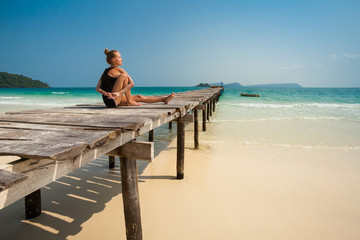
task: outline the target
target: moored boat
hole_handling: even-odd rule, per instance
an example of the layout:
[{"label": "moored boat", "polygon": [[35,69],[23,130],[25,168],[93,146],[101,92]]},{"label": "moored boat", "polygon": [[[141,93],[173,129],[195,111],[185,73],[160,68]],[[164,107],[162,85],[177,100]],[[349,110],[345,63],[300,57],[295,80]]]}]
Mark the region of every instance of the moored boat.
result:
[{"label": "moored boat", "polygon": [[240,91],[240,95],[242,96],[249,97],[260,97],[260,95],[258,94],[242,93]]}]

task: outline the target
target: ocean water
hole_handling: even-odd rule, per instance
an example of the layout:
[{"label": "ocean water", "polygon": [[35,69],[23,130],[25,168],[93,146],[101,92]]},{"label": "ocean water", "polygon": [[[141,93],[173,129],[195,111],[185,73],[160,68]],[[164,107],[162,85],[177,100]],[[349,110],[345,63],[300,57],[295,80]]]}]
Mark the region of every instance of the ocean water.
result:
[{"label": "ocean water", "polygon": [[[348,151],[360,149],[360,88],[248,88],[242,89],[225,89],[227,94],[224,94],[216,112],[216,117],[211,121],[218,126],[215,131],[224,133],[224,136],[217,136],[212,140],[225,142],[230,139],[234,142],[248,145],[275,146],[289,148],[316,149],[321,150],[341,150]],[[260,94],[262,97],[241,97],[239,92],[243,92]]]},{"label": "ocean water", "polygon": [[[330,149],[350,151],[360,149],[360,88],[245,88],[241,89],[233,88],[225,88],[225,92],[222,96],[211,123],[218,132],[208,136],[210,141],[233,141],[239,144],[283,147],[290,148],[317,149]],[[95,103],[101,102],[101,95],[96,92],[94,88],[60,88],[38,89],[4,89],[0,90],[0,113],[27,109],[48,108],[71,106],[76,104]],[[131,94],[154,95],[159,95],[199,89],[195,87],[134,87]],[[241,97],[239,92],[256,93],[262,97]]]}]

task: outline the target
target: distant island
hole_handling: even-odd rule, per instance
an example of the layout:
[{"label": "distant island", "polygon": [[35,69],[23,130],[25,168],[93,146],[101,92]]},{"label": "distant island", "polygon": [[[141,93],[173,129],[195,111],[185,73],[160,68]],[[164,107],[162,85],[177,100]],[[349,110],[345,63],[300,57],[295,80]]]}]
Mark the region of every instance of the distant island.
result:
[{"label": "distant island", "polygon": [[271,87],[278,88],[302,88],[302,86],[296,83],[289,83],[271,84],[267,84],[249,85],[241,85],[241,84],[237,82],[226,84],[222,83],[224,82],[219,82],[217,83],[210,83],[212,84],[206,83],[202,83],[197,85],[196,87],[204,87],[217,86],[221,86],[233,88],[247,87],[256,88],[273,88]]},{"label": "distant island", "polygon": [[0,72],[0,88],[49,88],[50,86],[46,83],[42,82],[38,80],[34,80],[28,77],[21,75],[16,74],[12,74],[5,72]]},{"label": "distant island", "polygon": [[197,87],[211,87],[211,85],[207,83],[201,83],[196,86]]}]

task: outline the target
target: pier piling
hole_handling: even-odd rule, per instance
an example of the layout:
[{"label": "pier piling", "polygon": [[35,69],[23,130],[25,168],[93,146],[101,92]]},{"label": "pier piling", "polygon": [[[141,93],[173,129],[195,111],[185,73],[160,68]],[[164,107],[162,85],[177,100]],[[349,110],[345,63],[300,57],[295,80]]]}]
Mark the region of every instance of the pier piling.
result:
[{"label": "pier piling", "polygon": [[136,161],[137,160],[123,157],[120,157],[121,175],[121,179],[124,210],[126,230],[127,240],[142,240],[142,231],[140,210],[140,206],[138,186],[137,167]]},{"label": "pier piling", "polygon": [[195,149],[198,149],[199,147],[199,138],[198,121],[198,110],[196,109],[194,109],[194,145]]},{"label": "pier piling", "polygon": [[177,179],[183,179],[184,177],[184,153],[185,135],[185,127],[184,129],[185,124],[184,122],[178,121],[177,124]]},{"label": "pier piling", "polygon": [[41,191],[42,190],[38,189],[25,197],[25,215],[26,219],[31,219],[36,217],[40,215],[41,213]]}]

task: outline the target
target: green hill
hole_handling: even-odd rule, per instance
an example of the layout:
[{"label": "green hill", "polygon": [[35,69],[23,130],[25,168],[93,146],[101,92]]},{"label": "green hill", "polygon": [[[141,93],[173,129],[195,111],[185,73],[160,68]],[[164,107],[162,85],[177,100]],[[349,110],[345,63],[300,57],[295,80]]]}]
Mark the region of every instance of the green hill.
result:
[{"label": "green hill", "polygon": [[0,72],[0,88],[49,88],[50,86],[46,83],[42,82],[38,80],[34,80],[28,77],[21,75],[16,74],[12,74],[5,72]]}]

